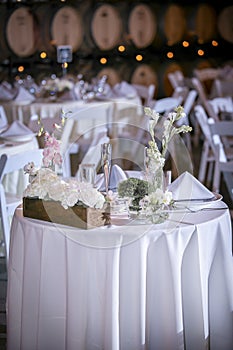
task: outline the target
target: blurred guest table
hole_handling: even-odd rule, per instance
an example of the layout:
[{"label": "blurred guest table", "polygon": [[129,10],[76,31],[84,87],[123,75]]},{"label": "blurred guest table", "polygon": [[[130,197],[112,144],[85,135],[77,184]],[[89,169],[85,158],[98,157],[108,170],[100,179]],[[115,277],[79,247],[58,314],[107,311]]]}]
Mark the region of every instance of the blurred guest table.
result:
[{"label": "blurred guest table", "polygon": [[179,211],[171,213],[164,223],[155,225],[119,216],[113,217],[111,227],[106,226],[89,230],[84,230],[23,217],[22,207],[16,210],[12,224],[8,282],[7,310],[7,340],[8,350],[27,349],[85,350],[100,349],[112,350],[147,349],[159,350],[192,349],[230,350],[233,344],[232,319],[233,304],[232,243],[230,215],[227,206],[219,200],[212,208],[196,212]]},{"label": "blurred guest table", "polygon": [[33,101],[35,102],[27,101],[23,101],[19,102],[11,101],[6,103],[2,103],[7,115],[9,123],[17,119],[27,125],[29,123],[30,117],[34,115],[38,115],[41,119],[49,117],[51,118],[61,115],[61,111],[67,112],[71,112],[71,115],[81,110],[86,109],[94,112],[94,108],[104,104],[111,106],[113,111],[114,106],[122,102],[130,104],[134,104],[141,105],[141,101],[139,97],[135,96],[136,97],[128,98],[124,97],[118,98],[95,100],[89,102],[85,102],[82,100],[68,100],[66,101],[62,100],[52,101],[44,99],[38,100]]}]

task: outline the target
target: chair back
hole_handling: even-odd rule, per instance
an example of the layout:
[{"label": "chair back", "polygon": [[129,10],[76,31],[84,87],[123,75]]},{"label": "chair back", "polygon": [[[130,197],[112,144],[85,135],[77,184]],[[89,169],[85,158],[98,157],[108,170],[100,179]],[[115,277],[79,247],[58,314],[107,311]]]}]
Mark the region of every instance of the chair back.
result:
[{"label": "chair back", "polygon": [[147,86],[140,84],[132,84],[132,85],[135,89],[138,95],[141,99],[144,106],[148,106],[150,107],[154,98],[155,91],[155,87],[156,88],[154,84],[149,84],[151,85]]},{"label": "chair back", "polygon": [[[215,166],[213,180],[213,191],[219,192],[220,188],[220,177],[222,173],[225,181],[228,192],[231,198],[233,198],[233,152],[228,152],[229,148],[227,149],[228,145],[225,141],[227,137],[232,138],[233,134],[233,121],[221,121],[210,124],[210,131],[213,138],[216,149],[217,156],[215,160]],[[219,138],[222,142],[218,142]],[[217,139],[217,143],[215,140]]]},{"label": "chair back", "polygon": [[7,117],[5,111],[4,107],[0,105],[0,129],[2,129],[6,127],[7,127],[8,123]]},{"label": "chair back", "polygon": [[217,115],[212,107],[208,102],[208,100],[207,95],[203,86],[200,80],[194,77],[194,78],[191,79],[192,87],[197,91],[198,97],[198,103],[202,105],[206,111],[208,115],[214,119],[216,121],[219,119]]},{"label": "chair back", "polygon": [[22,170],[26,164],[33,161],[36,167],[41,165],[43,155],[42,154],[43,149],[33,149],[35,150],[30,150],[11,155],[3,154],[1,155],[0,160],[0,183],[1,183],[5,175],[18,170]]},{"label": "chair back", "polygon": [[229,96],[225,97],[216,97],[210,100],[208,100],[208,102],[212,107],[215,113],[219,115],[222,112],[233,113],[233,101],[231,97]]},{"label": "chair back", "polygon": [[181,99],[179,96],[178,98],[172,97],[166,97],[156,100],[156,102],[153,109],[157,112],[160,113],[168,113],[181,104]]},{"label": "chair back", "polygon": [[213,145],[211,132],[210,129],[210,125],[208,119],[209,119],[202,105],[197,105],[194,107],[195,115],[195,116],[197,120],[203,134],[204,138],[208,141],[209,145]]},{"label": "chair back", "polygon": [[[94,138],[93,138],[91,143],[81,162],[81,164],[95,164],[95,168],[97,172],[101,162],[101,144],[110,142],[110,138],[107,135],[107,128],[105,127],[100,127],[99,129],[98,127],[98,132],[96,131]],[[75,176],[79,178],[79,168]]]},{"label": "chair back", "polygon": [[168,73],[168,78],[170,83],[175,90],[178,87],[182,86],[184,82],[184,76],[182,72],[178,70],[176,70],[176,71]]}]

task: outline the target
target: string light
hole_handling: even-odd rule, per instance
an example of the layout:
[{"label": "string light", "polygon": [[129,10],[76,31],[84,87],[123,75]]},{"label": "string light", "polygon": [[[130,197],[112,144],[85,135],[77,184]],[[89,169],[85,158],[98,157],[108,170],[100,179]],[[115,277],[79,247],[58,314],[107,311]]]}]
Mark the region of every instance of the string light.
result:
[{"label": "string light", "polygon": [[126,48],[125,47],[124,45],[120,45],[118,48],[119,53],[120,52],[124,52]]},{"label": "string light", "polygon": [[103,58],[100,58],[100,63],[102,64],[106,64],[107,63],[107,59],[105,57],[101,57]]},{"label": "string light", "polygon": [[24,66],[19,66],[18,68],[18,72],[22,73],[24,70]]},{"label": "string light", "polygon": [[174,56],[173,52],[169,51],[168,53],[167,51],[167,57],[170,59],[174,57]]},{"label": "string light", "polygon": [[218,42],[216,40],[212,40],[212,46],[218,47],[216,46],[218,46]]},{"label": "string light", "polygon": [[40,57],[41,59],[45,59],[47,57],[47,53],[43,51],[43,52],[40,53]]},{"label": "string light", "polygon": [[187,41],[183,41],[182,45],[184,46],[182,47],[189,47],[189,42]]},{"label": "string light", "polygon": [[204,56],[205,52],[204,54],[204,50],[200,49],[199,49],[197,53],[198,53],[199,56]]},{"label": "string light", "polygon": [[136,57],[137,62],[138,61],[142,61],[143,60],[143,56],[141,54],[137,54]]}]

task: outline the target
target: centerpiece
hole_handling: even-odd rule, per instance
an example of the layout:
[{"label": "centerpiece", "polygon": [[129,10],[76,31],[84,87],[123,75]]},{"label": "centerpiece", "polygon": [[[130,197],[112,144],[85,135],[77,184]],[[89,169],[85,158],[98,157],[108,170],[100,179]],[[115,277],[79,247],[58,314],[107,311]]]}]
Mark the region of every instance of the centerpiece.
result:
[{"label": "centerpiece", "polygon": [[128,179],[120,183],[118,187],[118,191],[120,196],[128,195],[132,199],[133,209],[138,212],[140,217],[149,218],[154,223],[158,223],[162,222],[166,219],[167,214],[164,210],[173,204],[172,194],[164,186],[164,167],[169,143],[175,134],[190,132],[193,129],[188,125],[183,125],[179,127],[175,125],[177,121],[186,115],[182,106],[177,106],[174,111],[169,113],[163,122],[163,131],[161,139],[161,145],[160,150],[155,137],[155,128],[159,122],[161,122],[163,117],[160,114],[148,107],[144,108],[145,115],[149,117],[149,131],[151,138],[147,147],[145,147],[144,161],[145,167],[145,180],[132,179]]},{"label": "centerpiece", "polygon": [[54,164],[61,165],[62,159],[59,148],[59,143],[54,136],[46,133],[45,147],[43,151],[42,167],[36,170],[33,161],[25,165],[24,169],[25,173],[29,174],[29,183],[23,194],[23,212],[24,216],[28,217],[86,229],[109,224],[110,220],[109,204],[105,199],[104,195],[95,188],[90,183],[79,182],[76,178],[72,178],[65,180],[55,172]]},{"label": "centerpiece", "polygon": [[73,89],[74,85],[74,83],[67,79],[63,78],[60,78],[62,79],[55,77],[57,78],[51,79],[46,80],[43,86],[43,96],[44,98],[49,97],[50,99],[51,100],[55,100],[60,97],[67,91],[69,91]]}]

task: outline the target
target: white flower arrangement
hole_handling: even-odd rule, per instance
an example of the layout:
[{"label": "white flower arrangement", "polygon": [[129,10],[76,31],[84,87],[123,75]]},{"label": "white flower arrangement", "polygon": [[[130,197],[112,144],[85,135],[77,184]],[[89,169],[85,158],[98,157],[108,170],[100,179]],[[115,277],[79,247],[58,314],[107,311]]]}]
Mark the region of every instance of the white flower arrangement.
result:
[{"label": "white flower arrangement", "polygon": [[163,210],[170,207],[173,203],[173,201],[172,192],[168,191],[169,190],[163,191],[162,189],[158,188],[156,190],[143,198],[140,202],[141,211],[140,212],[140,216],[143,217],[150,218],[153,223],[160,223],[164,221],[168,216],[168,214]]},{"label": "white flower arrangement", "polygon": [[190,132],[193,128],[188,125],[183,125],[179,127],[174,126],[175,122],[176,122],[180,119],[185,117],[186,115],[182,106],[179,106],[175,108],[174,112],[170,112],[167,117],[163,123],[164,130],[162,137],[162,148],[160,152],[157,143],[155,139],[155,127],[161,119],[163,117],[159,113],[152,109],[148,107],[143,108],[146,116],[150,117],[149,124],[149,131],[152,139],[148,142],[149,147],[148,151],[148,155],[154,162],[159,164],[163,167],[165,162],[165,158],[167,151],[169,143],[174,135],[182,133]]},{"label": "white flower arrangement", "polygon": [[[61,205],[66,209],[75,205],[81,205],[92,208],[101,209],[103,208],[105,201],[105,197],[96,189],[91,186],[91,184],[80,182],[75,179],[71,179],[67,181],[62,180],[55,172],[48,168],[41,168],[35,172],[36,174],[29,185],[27,187],[24,192],[24,197],[34,198],[36,197],[40,199],[47,200],[52,200],[61,202]],[[27,169],[27,166],[24,167]],[[35,174],[34,169],[33,172]]]},{"label": "white flower arrangement", "polygon": [[45,87],[45,90],[50,91],[56,90],[57,92],[61,92],[65,90],[70,90],[72,89],[74,85],[73,82],[70,81],[66,79],[62,79],[56,78],[54,79],[49,79],[44,87]]},{"label": "white flower arrangement", "polygon": [[146,115],[150,118],[149,123],[149,132],[151,136],[151,140],[148,142],[148,146],[146,154],[146,160],[147,172],[150,172],[147,175],[152,184],[152,191],[142,199],[140,201],[139,205],[141,209],[140,216],[149,217],[153,223],[160,223],[167,217],[167,213],[162,212],[164,209],[170,207],[173,203],[172,192],[163,189],[163,181],[162,179],[164,166],[169,143],[175,134],[190,132],[193,129],[188,125],[183,125],[177,128],[175,124],[178,120],[186,116],[183,106],[177,106],[174,111],[169,113],[163,123],[163,128],[164,128],[161,141],[161,149],[160,151],[155,138],[155,127],[163,117],[160,114],[148,107],[143,108]]}]

